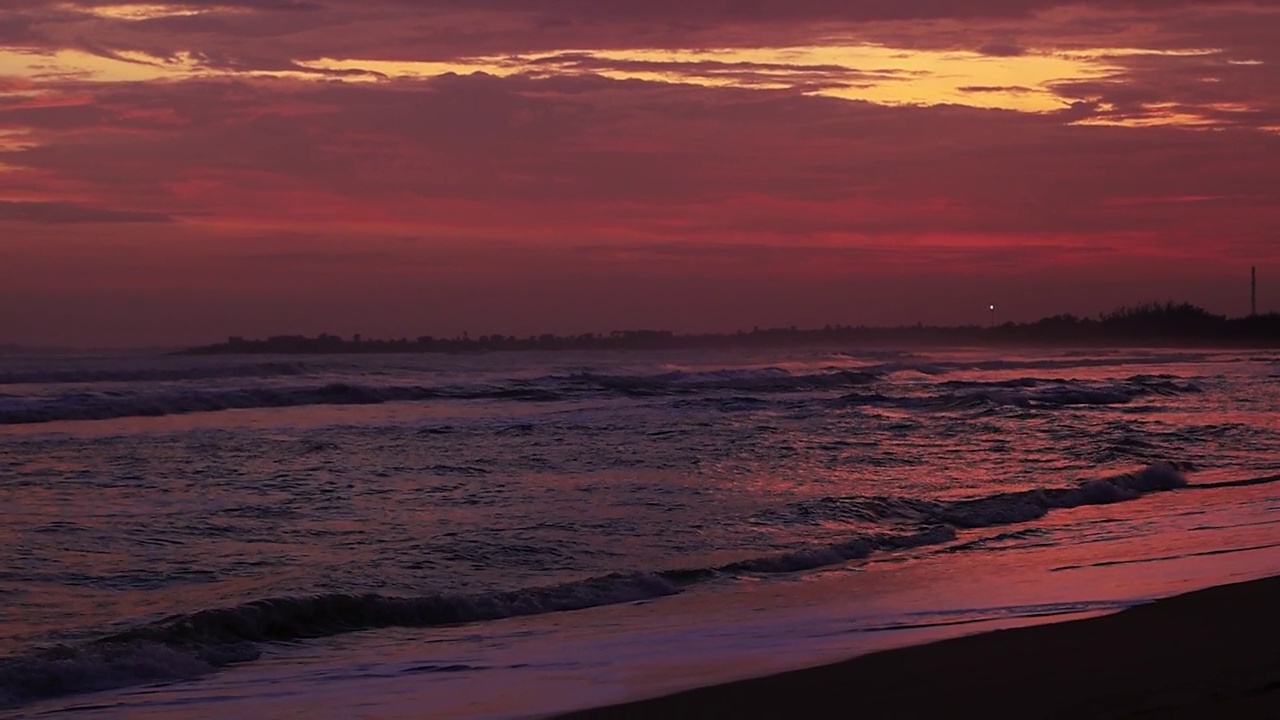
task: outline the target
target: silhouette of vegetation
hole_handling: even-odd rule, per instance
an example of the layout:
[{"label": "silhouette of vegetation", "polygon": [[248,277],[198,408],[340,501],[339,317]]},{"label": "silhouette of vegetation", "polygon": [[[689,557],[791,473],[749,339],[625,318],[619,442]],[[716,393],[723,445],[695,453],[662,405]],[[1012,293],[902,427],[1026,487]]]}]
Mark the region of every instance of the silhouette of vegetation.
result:
[{"label": "silhouette of vegetation", "polygon": [[546,334],[521,338],[499,334],[445,338],[422,336],[415,339],[364,339],[356,334],[350,341],[328,333],[313,337],[286,335],[259,340],[231,337],[224,343],[184,350],[179,354],[281,354],[421,352],[468,353],[550,350],[634,350],[846,344],[923,346],[928,345],[973,346],[990,345],[1125,346],[1143,345],[1280,347],[1280,312],[1230,319],[1187,303],[1167,302],[1118,308],[1093,319],[1061,314],[1026,323],[1007,322],[990,328],[978,325],[946,327],[920,325],[892,327],[829,325],[821,329],[773,328],[721,333],[679,335],[665,330],[620,330],[605,334],[560,335]]}]

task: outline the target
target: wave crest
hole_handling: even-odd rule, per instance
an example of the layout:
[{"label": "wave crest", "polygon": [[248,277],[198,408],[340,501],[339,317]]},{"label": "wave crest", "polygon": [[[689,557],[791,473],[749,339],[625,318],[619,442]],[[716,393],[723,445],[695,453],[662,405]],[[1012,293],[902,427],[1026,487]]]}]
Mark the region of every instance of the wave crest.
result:
[{"label": "wave crest", "polygon": [[836,518],[868,520],[909,520],[919,529],[914,532],[857,535],[832,544],[809,547],[708,567],[652,572],[617,573],[563,584],[478,595],[429,595],[417,597],[392,597],[375,594],[337,594],[263,599],[237,606],[211,609],[174,617],[75,646],[58,646],[0,660],[0,705],[12,705],[60,695],[197,676],[230,664],[257,659],[261,643],[298,640],[385,627],[431,627],[584,609],[603,605],[654,599],[680,592],[685,587],[717,577],[800,572],[866,558],[877,552],[890,552],[948,543],[957,538],[957,530],[1023,522],[1038,518],[1053,509],[1126,501],[1148,493],[1185,487],[1187,481],[1176,467],[1160,463],[1132,473],[1082,483],[1074,487],[1030,490],[950,502],[879,498],[825,498],[792,505],[792,520],[819,521]]},{"label": "wave crest", "polygon": [[1072,487],[1035,489],[994,494],[978,498],[948,502],[876,496],[826,497],[792,504],[784,511],[773,511],[770,519],[796,523],[907,521],[913,523],[942,523],[956,528],[967,529],[1019,523],[1038,519],[1052,510],[1125,501],[1153,492],[1172,490],[1187,486],[1186,477],[1172,464],[1158,463],[1134,472],[1084,482]]}]

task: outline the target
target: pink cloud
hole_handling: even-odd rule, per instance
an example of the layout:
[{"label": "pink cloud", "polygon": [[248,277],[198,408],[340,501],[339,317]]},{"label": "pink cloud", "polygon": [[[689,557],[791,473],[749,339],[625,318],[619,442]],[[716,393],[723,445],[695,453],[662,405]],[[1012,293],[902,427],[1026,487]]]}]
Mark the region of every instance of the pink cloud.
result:
[{"label": "pink cloud", "polygon": [[[1280,273],[1280,132],[1280,51],[1253,12],[1227,3],[1133,3],[1103,8],[1045,1],[892,3],[774,2],[706,4],[550,2],[454,2],[268,3],[206,3],[238,10],[128,22],[80,12],[102,4],[19,2],[0,23],[0,47],[78,48],[101,58],[141,51],[159,58],[189,53],[218,76],[110,82],[74,78],[0,78],[0,221],[14,250],[0,273],[1,300],[32,308],[21,318],[0,319],[0,340],[72,337],[198,342],[229,334],[327,331],[393,335],[606,330],[630,325],[701,329],[838,322],[963,322],[994,293],[1027,318],[1060,312],[1086,313],[1148,299],[1190,299],[1224,312],[1240,311],[1236,274],[1250,263]],[[1050,47],[1125,47],[1130,40],[1154,52],[1110,57],[1114,76],[1061,82],[1053,90],[1077,103],[1058,112],[1031,113],[953,105],[895,106],[806,94],[851,75],[820,64],[807,69],[811,82],[776,90],[606,78],[604,74],[668,69],[753,83],[789,69],[777,63],[611,59],[579,51],[544,61],[574,71],[504,77],[479,74],[360,83],[338,69],[326,80],[253,76],[249,71],[295,72],[315,57],[426,59],[525,51],[680,45],[719,35],[736,45],[813,40],[812,23],[857,20],[861,38],[976,50],[1012,59]],[[1129,126],[1171,113],[1192,114],[1217,129]],[[974,95],[1010,92],[1005,84],[968,86]]]}]

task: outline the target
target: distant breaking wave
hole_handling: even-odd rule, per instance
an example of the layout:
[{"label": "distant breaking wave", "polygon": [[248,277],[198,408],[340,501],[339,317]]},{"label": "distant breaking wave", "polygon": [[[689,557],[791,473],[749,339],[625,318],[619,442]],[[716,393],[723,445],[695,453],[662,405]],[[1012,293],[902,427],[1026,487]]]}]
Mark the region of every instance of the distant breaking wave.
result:
[{"label": "distant breaking wave", "polygon": [[928,375],[940,375],[956,371],[1038,370],[1126,366],[1133,365],[1165,364],[1204,361],[1204,354],[1190,353],[1167,353],[1147,355],[1139,354],[1111,357],[1062,357],[1048,358],[921,362],[910,358],[886,362],[864,369],[877,373],[916,372]]},{"label": "distant breaking wave", "polygon": [[653,375],[608,375],[585,373],[558,378],[567,385],[608,390],[630,395],[660,395],[681,394],[712,390],[728,390],[744,392],[779,393],[830,389],[871,384],[881,379],[880,373],[849,369],[832,369],[826,372],[795,374],[779,368],[765,368],[746,370],[724,370],[701,372],[675,372]]},{"label": "distant breaking wave", "polygon": [[251,387],[226,390],[166,390],[130,394],[114,393],[83,393],[22,401],[0,402],[0,424],[15,424],[78,420],[98,420],[131,417],[151,417],[200,412],[209,412],[236,409],[271,408],[327,404],[374,404],[397,400],[425,400],[440,397],[440,393],[428,388],[402,387],[369,387],[339,383],[315,386],[271,387]]},{"label": "distant breaking wave", "polygon": [[888,498],[831,498],[789,506],[795,522],[806,518],[908,520],[919,529],[909,532],[858,535],[838,542],[709,567],[613,574],[550,586],[484,594],[393,597],[376,594],[345,594],[273,598],[181,615],[77,645],[45,648],[0,660],[0,708],[46,698],[158,681],[195,677],[235,663],[258,659],[262,643],[300,640],[386,627],[433,627],[584,609],[603,605],[656,599],[714,578],[807,571],[870,557],[874,554],[945,544],[956,540],[958,529],[1014,524],[1038,518],[1051,510],[1131,500],[1150,493],[1186,487],[1186,478],[1172,466],[1160,464],[1129,474],[1086,482],[1073,487],[1004,493],[969,500],[941,502]]},{"label": "distant breaking wave", "polygon": [[281,361],[240,364],[166,368],[93,368],[16,370],[0,372],[0,385],[27,384],[86,384],[106,382],[120,383],[131,382],[167,382],[232,378],[261,378],[303,376],[313,371],[304,362],[289,362]]},{"label": "distant breaking wave", "polygon": [[1164,377],[1139,375],[1119,382],[1096,383],[1025,378],[985,383],[973,382],[948,382],[937,385],[943,392],[930,394],[893,396],[876,393],[854,392],[841,397],[838,402],[854,405],[877,405],[909,409],[958,410],[1000,406],[1051,409],[1078,406],[1093,406],[1126,404],[1143,397],[1168,396],[1201,392],[1201,388],[1193,383],[1176,381]]},{"label": "distant breaking wave", "polygon": [[[833,357],[883,361],[866,367],[797,376],[777,368],[700,372],[680,372],[636,377],[581,374],[577,378],[606,385],[617,383],[624,386],[633,380],[660,385],[667,384],[706,389],[729,385],[742,389],[758,384],[767,387],[777,378],[801,378],[800,383],[820,387],[841,383],[841,379],[856,382],[902,372],[917,372],[928,375],[940,375],[956,371],[972,371],[1059,369],[1193,362],[1204,359],[1201,355],[1185,353],[1112,357],[1069,357],[995,360],[926,362],[909,353],[864,351],[857,353],[834,352]],[[299,360],[281,360],[270,361],[202,364],[172,367],[105,367],[35,368],[0,371],[0,385],[29,384],[71,384],[196,381],[210,379],[295,377],[324,372],[325,366]]]},{"label": "distant breaking wave", "polygon": [[[1140,397],[1199,392],[1197,385],[1163,376],[1138,375],[1122,381],[1102,383],[1025,378],[992,382],[944,382],[931,386],[925,394],[886,394],[875,391],[884,378],[875,372],[843,369],[798,374],[775,368],[706,372],[676,372],[652,375],[605,375],[588,373],[460,386],[391,385],[339,382],[319,384],[257,385],[234,388],[190,389],[168,388],[133,390],[85,391],[44,396],[17,397],[0,395],[0,425],[159,416],[238,409],[253,409],[324,405],[359,405],[451,399],[482,399],[521,402],[552,402],[600,396],[651,397],[687,397],[717,393],[732,393],[747,403],[754,401],[749,395],[775,395],[806,392],[847,392],[839,402],[847,404],[896,406],[915,409],[959,410],[998,405],[1035,408],[1123,404]],[[286,364],[277,369],[283,374],[302,369]],[[892,387],[895,392],[920,392],[899,386]]]},{"label": "distant breaking wave", "polygon": [[382,385],[336,382],[321,385],[257,386],[227,389],[167,389],[133,392],[85,392],[33,398],[0,398],[0,424],[14,424],[159,416],[238,409],[276,408],[315,405],[365,405],[401,401],[426,401],[440,399],[483,399],[534,402],[550,402],[595,395],[650,396],[685,395],[714,390],[732,390],[765,393],[781,393],[842,388],[875,382],[876,375],[846,370],[809,374],[794,374],[778,369],[759,370],[694,373],[677,372],[654,375],[618,376],[582,374],[467,386]]}]

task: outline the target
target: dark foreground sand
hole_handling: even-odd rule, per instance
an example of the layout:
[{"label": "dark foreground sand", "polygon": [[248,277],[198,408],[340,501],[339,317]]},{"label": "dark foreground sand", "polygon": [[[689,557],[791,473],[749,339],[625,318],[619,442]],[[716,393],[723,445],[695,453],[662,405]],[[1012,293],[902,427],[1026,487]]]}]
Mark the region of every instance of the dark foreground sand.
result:
[{"label": "dark foreground sand", "polygon": [[995,632],[873,654],[832,665],[688,691],[660,698],[570,714],[564,718],[955,718],[1280,718],[1280,577],[1198,591],[1103,617]]}]

